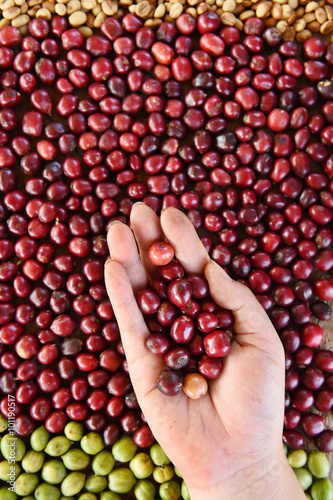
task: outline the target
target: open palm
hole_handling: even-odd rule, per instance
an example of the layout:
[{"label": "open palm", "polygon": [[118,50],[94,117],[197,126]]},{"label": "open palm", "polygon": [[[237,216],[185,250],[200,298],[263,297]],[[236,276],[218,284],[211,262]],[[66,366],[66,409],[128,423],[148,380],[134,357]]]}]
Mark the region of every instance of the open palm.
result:
[{"label": "open palm", "polygon": [[[231,279],[216,263],[212,262],[191,223],[184,214],[173,208],[164,209],[159,219],[153,211],[143,204],[135,204],[131,216],[131,228],[121,223],[112,224],[107,235],[111,258],[106,265],[105,276],[107,289],[119,326],[133,386],[142,410],[155,436],[169,457],[181,472],[189,488],[194,491],[218,489],[220,484],[258,464],[269,469],[272,456],[280,457],[282,452],[282,431],[284,400],[284,355],[281,343],[268,317],[249,289]],[[161,394],[156,387],[157,376],[165,367],[162,358],[151,353],[144,345],[149,333],[135,299],[135,294],[147,285],[148,280],[155,277],[156,271],[148,259],[148,250],[152,243],[166,238],[175,249],[175,256],[187,273],[203,273],[208,281],[211,295],[218,305],[233,312],[235,319],[234,329],[235,337],[230,353],[224,360],[222,374],[218,379],[209,382],[209,392],[199,400],[190,400],[183,392],[171,398]],[[198,497],[204,498],[204,492]]]}]

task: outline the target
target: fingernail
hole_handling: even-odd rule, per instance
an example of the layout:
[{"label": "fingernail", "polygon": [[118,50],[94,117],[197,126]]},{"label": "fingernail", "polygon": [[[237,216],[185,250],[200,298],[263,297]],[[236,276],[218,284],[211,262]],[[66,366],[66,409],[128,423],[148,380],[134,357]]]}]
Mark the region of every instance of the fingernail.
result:
[{"label": "fingernail", "polygon": [[110,227],[118,223],[121,223],[121,221],[117,220],[115,220],[110,223]]},{"label": "fingernail", "polygon": [[213,263],[215,267],[217,267],[218,270],[226,279],[231,280],[233,279],[229,276],[229,275],[221,266],[217,264],[214,260],[210,259],[210,262]]},{"label": "fingernail", "polygon": [[140,201],[137,202],[133,204],[132,209],[137,206],[141,205],[145,205],[146,204]]},{"label": "fingernail", "polygon": [[111,263],[109,262],[113,261],[113,259],[111,257],[107,259],[104,264],[104,267],[106,267],[108,263]]}]

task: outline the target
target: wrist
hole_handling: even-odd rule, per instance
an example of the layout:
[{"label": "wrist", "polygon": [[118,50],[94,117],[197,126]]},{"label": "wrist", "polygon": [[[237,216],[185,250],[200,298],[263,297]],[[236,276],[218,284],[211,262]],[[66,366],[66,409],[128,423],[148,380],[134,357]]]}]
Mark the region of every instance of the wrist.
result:
[{"label": "wrist", "polygon": [[297,479],[288,462],[281,444],[281,451],[272,457],[267,457],[248,466],[237,470],[232,476],[209,488],[189,488],[191,500],[233,500],[237,498],[244,500],[251,500],[262,497],[266,500],[299,500],[304,500],[305,496],[299,484]]}]

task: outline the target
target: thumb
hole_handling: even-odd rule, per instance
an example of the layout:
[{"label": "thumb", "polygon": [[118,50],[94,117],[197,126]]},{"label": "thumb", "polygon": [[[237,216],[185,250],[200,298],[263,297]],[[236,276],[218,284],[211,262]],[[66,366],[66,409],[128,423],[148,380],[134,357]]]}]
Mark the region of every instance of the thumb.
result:
[{"label": "thumb", "polygon": [[210,260],[205,268],[204,273],[209,285],[211,295],[217,304],[223,308],[229,310],[233,313],[235,321],[234,326],[237,341],[241,346],[250,345],[271,352],[273,346],[278,347],[283,355],[283,348],[277,333],[266,313],[251,291],[247,287],[240,283],[231,279],[227,273],[215,262]]}]

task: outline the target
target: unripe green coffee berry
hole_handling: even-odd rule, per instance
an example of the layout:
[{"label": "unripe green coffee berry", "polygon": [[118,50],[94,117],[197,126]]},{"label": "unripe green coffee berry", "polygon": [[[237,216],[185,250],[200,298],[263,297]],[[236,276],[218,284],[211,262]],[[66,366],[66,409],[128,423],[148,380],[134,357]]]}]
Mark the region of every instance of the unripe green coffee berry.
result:
[{"label": "unripe green coffee berry", "polygon": [[151,458],[155,465],[159,466],[166,465],[170,463],[170,461],[164,452],[162,448],[158,443],[154,443],[151,447],[150,450],[150,454]]},{"label": "unripe green coffee berry", "polygon": [[315,477],[320,478],[324,478],[328,476],[330,469],[330,465],[328,460],[326,456],[323,452],[319,451],[313,451],[309,453],[307,465],[310,471]]},{"label": "unripe green coffee berry", "polygon": [[61,493],[65,496],[74,496],[78,494],[82,489],[84,487],[85,481],[85,474],[84,474],[80,472],[72,472],[62,481],[61,488]]},{"label": "unripe green coffee berry", "polygon": [[90,457],[83,450],[79,449],[71,449],[61,457],[66,468],[72,471],[79,471],[85,469],[89,465],[90,461]]},{"label": "unripe green coffee berry", "polygon": [[131,470],[126,468],[121,468],[113,470],[108,476],[109,484],[109,489],[113,492],[123,494],[130,492],[136,482],[136,480]]},{"label": "unripe green coffee berry", "polygon": [[95,455],[97,454],[104,449],[104,443],[102,438],[98,433],[94,432],[90,432],[81,439],[80,444],[83,451],[89,455]]},{"label": "unripe green coffee berry", "polygon": [[134,441],[130,436],[125,436],[114,443],[112,449],[112,454],[115,460],[124,463],[129,462],[134,456],[137,450],[137,446]]},{"label": "unripe green coffee berry", "polygon": [[167,481],[170,481],[174,476],[174,469],[171,464],[167,464],[169,465],[162,466],[158,466],[154,468],[153,475],[154,480],[159,483],[163,483]]},{"label": "unripe green coffee berry", "polygon": [[50,484],[57,484],[61,483],[66,476],[67,472],[65,467],[63,463],[58,459],[54,459],[46,462],[43,466],[41,474],[42,479],[46,482]]},{"label": "unripe green coffee berry", "polygon": [[333,486],[329,479],[327,478],[322,478],[320,479],[316,479],[313,484],[311,488],[311,495],[313,499],[314,500],[333,500]]},{"label": "unripe green coffee berry", "polygon": [[178,482],[172,480],[166,482],[162,484],[161,485],[159,489],[159,494],[161,498],[161,500],[179,500],[181,497],[181,491]]},{"label": "unripe green coffee berry", "polygon": [[137,479],[146,479],[152,474],[154,469],[154,465],[150,457],[146,453],[142,453],[142,452],[135,455],[130,462],[129,466],[133,473]]},{"label": "unripe green coffee berry", "polygon": [[136,499],[139,500],[154,500],[156,491],[154,484],[150,481],[146,479],[141,479],[135,484],[134,489],[134,494]]},{"label": "unripe green coffee berry", "polygon": [[51,485],[47,483],[43,483],[39,485],[38,485],[34,493],[36,500],[59,500],[61,495],[60,489],[53,485]]},{"label": "unripe green coffee berry", "polygon": [[70,440],[67,437],[63,436],[57,436],[48,441],[45,451],[48,455],[52,456],[57,457],[62,455],[68,451],[72,444]]},{"label": "unripe green coffee berry", "polygon": [[121,500],[121,497],[117,494],[113,492],[109,491],[105,491],[100,494],[100,500]]},{"label": "unripe green coffee berry", "polygon": [[22,439],[17,436],[7,434],[2,437],[0,446],[2,454],[5,460],[18,462],[22,460],[25,454],[26,450],[25,444]]},{"label": "unripe green coffee berry", "polygon": [[177,476],[181,478],[182,478],[182,476],[178,469],[175,467],[174,466],[174,471]]},{"label": "unripe green coffee berry", "polygon": [[303,468],[295,468],[297,469],[293,469],[296,476],[303,490],[304,491],[305,491],[311,486],[313,481],[310,473],[307,469]]},{"label": "unripe green coffee berry", "polygon": [[307,455],[305,451],[301,449],[297,449],[289,453],[288,458],[289,464],[290,464],[292,468],[298,468],[302,467],[306,464],[307,460]]},{"label": "unripe green coffee berry", "polygon": [[95,456],[92,462],[92,468],[95,474],[102,475],[108,475],[112,470],[114,466],[115,461],[114,458],[110,452],[106,450],[103,450]]},{"label": "unripe green coffee berry", "polygon": [[0,500],[17,500],[18,497],[14,491],[9,490],[7,486],[3,486],[5,487],[0,488]]},{"label": "unripe green coffee berry", "polygon": [[67,438],[71,441],[80,441],[84,435],[84,427],[82,423],[78,422],[70,421],[72,422],[67,423],[64,429],[64,433]]},{"label": "unripe green coffee berry", "polygon": [[33,431],[30,438],[30,442],[32,449],[38,452],[44,450],[49,440],[50,436],[49,432],[46,430],[44,426],[41,426]]},{"label": "unripe green coffee berry", "polygon": [[21,496],[25,496],[29,495],[34,492],[39,482],[39,479],[37,475],[38,474],[34,474],[22,473],[17,479],[15,483],[15,487],[14,488],[17,495]]},{"label": "unripe green coffee berry", "polygon": [[89,476],[86,481],[85,484],[85,488],[90,492],[95,493],[99,493],[103,491],[107,486],[107,479],[103,476],[101,476],[93,474],[93,475]]},{"label": "unripe green coffee berry", "polygon": [[181,495],[183,499],[184,500],[191,500],[190,497],[188,489],[185,482],[183,481],[182,480],[181,489]]},{"label": "unripe green coffee berry", "polygon": [[78,499],[79,500],[97,500],[97,496],[93,493],[87,492],[82,494],[81,494]]},{"label": "unripe green coffee berry", "polygon": [[36,473],[42,468],[44,461],[45,456],[43,452],[38,452],[34,450],[29,450],[25,455],[23,459],[21,464],[24,470],[28,473]]},{"label": "unripe green coffee berry", "polygon": [[8,422],[7,418],[5,418],[1,413],[0,416],[0,433],[1,433],[5,432],[8,428]]},{"label": "unripe green coffee berry", "polygon": [[19,475],[21,471],[21,469],[18,463],[16,463],[10,464],[7,460],[3,460],[5,461],[0,462],[0,480],[7,482],[8,481],[14,481]]}]

